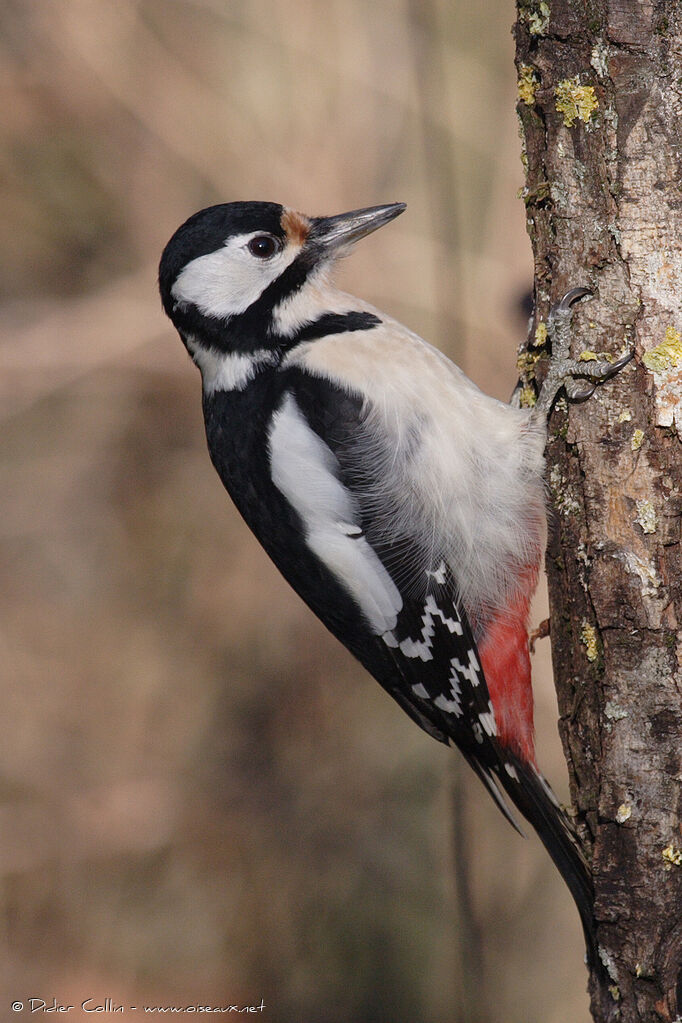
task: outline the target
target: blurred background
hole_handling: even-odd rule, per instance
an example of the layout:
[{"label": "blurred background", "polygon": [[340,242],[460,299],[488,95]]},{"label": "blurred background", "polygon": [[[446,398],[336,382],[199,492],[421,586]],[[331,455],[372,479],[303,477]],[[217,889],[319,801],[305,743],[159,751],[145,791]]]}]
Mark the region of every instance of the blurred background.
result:
[{"label": "blurred background", "polygon": [[[155,281],[159,252],[179,223],[197,209],[218,201],[267,198],[319,215],[401,199],[410,209],[394,224],[363,242],[340,269],[341,286],[372,301],[444,349],[486,390],[505,399],[515,382],[516,346],[526,332],[521,302],[531,283],[532,263],[518,191],[523,182],[515,109],[511,0],[55,0],[0,0],[0,171],[5,211],[0,224],[0,352],[2,497],[0,543],[2,713],[0,717],[0,985],[5,1019],[12,1001],[43,998],[47,1003],[113,1005],[259,1004],[272,1023],[582,1023],[588,1018],[580,928],[570,898],[536,840],[515,836],[458,756],[422,734],[292,595],[238,518],[209,463],[203,435],[199,376],[160,309]],[[540,762],[563,798],[566,791],[546,640],[534,659]],[[546,615],[540,596],[533,623]]]}]

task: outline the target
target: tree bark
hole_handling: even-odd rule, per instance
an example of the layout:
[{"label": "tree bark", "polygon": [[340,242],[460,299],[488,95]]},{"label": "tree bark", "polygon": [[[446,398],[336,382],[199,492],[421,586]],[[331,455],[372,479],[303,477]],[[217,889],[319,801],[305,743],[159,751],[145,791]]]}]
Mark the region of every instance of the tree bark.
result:
[{"label": "tree bark", "polygon": [[593,869],[600,958],[606,969],[589,977],[592,1012],[595,1021],[670,1021],[682,1015],[682,733],[682,568],[680,564],[682,449],[682,4],[657,0],[518,0],[516,31],[520,117],[527,161],[527,222],[535,257],[535,316],[523,365],[527,378],[541,376],[544,329],[551,303],[572,287],[588,285],[596,296],[575,309],[574,356],[583,350],[621,354],[630,336],[637,347],[634,361],[583,405],[558,404],[551,418],[547,458],[552,515],[547,560],[551,610],[552,651],[561,718],[560,725],[580,833]]}]

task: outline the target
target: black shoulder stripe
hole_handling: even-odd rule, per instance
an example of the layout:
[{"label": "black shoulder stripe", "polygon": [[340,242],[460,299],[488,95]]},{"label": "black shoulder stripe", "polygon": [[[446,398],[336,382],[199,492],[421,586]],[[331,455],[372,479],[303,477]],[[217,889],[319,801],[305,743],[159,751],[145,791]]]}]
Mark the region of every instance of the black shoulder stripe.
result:
[{"label": "black shoulder stripe", "polygon": [[320,338],[327,335],[371,329],[382,322],[379,317],[371,313],[360,311],[354,311],[342,314],[330,313],[325,314],[313,322],[301,327],[292,339],[288,341],[288,346],[301,342]]},{"label": "black shoulder stripe", "polygon": [[286,383],[310,426],[325,442],[340,461],[344,469],[344,484],[353,488],[353,473],[347,465],[347,454],[363,435],[363,400],[361,396],[344,390],[326,379],[314,376],[294,366],[286,369]]}]

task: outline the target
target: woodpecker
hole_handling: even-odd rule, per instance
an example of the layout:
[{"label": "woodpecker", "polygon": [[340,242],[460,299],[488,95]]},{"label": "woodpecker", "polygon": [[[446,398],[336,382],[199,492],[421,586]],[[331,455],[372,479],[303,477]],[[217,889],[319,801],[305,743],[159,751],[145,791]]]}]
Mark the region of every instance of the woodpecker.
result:
[{"label": "woodpecker", "polygon": [[405,204],[391,203],[329,217],[310,217],[272,202],[236,202],[208,207],[188,219],[173,235],[162,254],[159,275],[162,304],[202,376],[204,417],[210,458],[239,512],[288,582],[319,618],[420,727],[440,742],[457,746],[507,818],[519,830],[504,794],[534,827],[570,889],[580,912],[589,952],[594,951],[593,894],[589,870],[570,821],[537,768],[534,749],[533,708],[527,618],[545,547],[544,453],[547,416],[562,385],[575,398],[587,398],[597,382],[615,374],[631,356],[613,362],[574,362],[569,356],[571,305],[590,292],[583,288],[570,292],[553,312],[553,359],[535,408],[522,410],[483,394],[444,354],[374,307],[335,288],[330,277],[336,259],[359,240],[404,212]]}]

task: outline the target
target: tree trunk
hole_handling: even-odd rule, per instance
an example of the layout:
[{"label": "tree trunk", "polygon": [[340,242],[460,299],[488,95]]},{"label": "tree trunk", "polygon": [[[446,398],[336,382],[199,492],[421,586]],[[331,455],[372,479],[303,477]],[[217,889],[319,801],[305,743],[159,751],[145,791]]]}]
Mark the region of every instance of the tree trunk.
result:
[{"label": "tree trunk", "polygon": [[541,373],[544,327],[551,303],[572,287],[588,285],[596,296],[575,308],[574,355],[584,350],[618,355],[633,338],[636,359],[583,405],[557,405],[551,419],[547,456],[552,518],[547,559],[550,592],[552,649],[563,740],[579,827],[594,874],[600,958],[606,969],[589,977],[594,1020],[670,1021],[682,1014],[682,642],[682,567],[680,563],[682,445],[682,4],[657,0],[518,0],[516,32],[520,116],[527,160],[527,222],[535,257],[535,318],[523,367],[528,377]]}]

